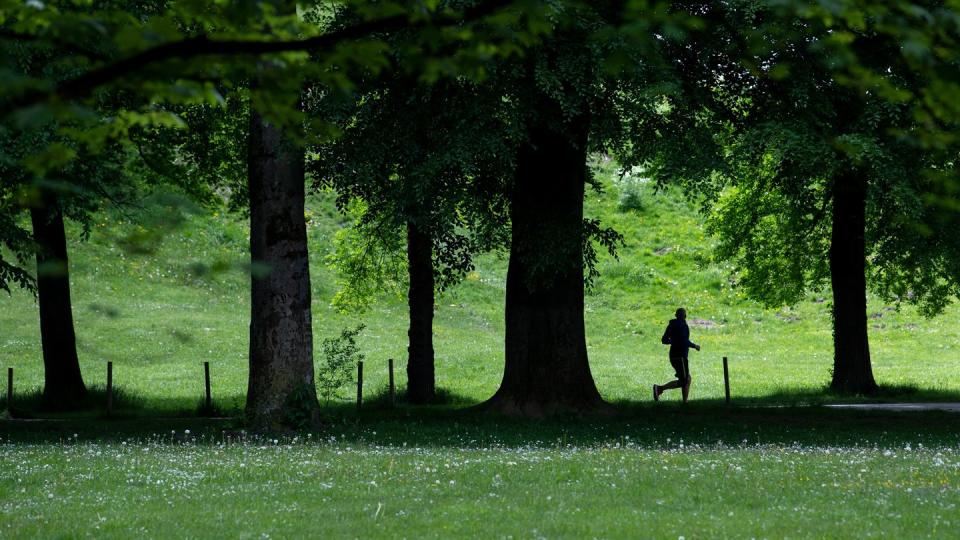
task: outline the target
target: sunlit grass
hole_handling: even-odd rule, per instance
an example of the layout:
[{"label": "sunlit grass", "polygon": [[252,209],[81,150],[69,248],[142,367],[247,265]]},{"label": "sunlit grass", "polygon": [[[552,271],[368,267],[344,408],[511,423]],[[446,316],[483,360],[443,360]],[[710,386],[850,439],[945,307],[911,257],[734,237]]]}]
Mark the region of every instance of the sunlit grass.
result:
[{"label": "sunlit grass", "polygon": [[227,424],[194,420],[98,423],[23,427],[0,439],[0,534],[6,538],[47,536],[148,537],[671,537],[945,537],[955,530],[960,499],[960,453],[954,417],[935,415],[854,414],[810,409],[757,411],[670,406],[638,409],[618,419],[525,423],[446,414],[409,419],[403,412],[378,411],[357,417],[349,413],[320,432],[264,436],[249,435]]}]

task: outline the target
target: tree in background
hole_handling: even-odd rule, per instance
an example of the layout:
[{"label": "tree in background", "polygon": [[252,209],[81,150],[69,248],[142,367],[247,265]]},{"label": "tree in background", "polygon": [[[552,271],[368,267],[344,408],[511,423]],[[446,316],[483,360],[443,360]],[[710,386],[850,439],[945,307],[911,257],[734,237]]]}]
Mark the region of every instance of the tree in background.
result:
[{"label": "tree in background", "polygon": [[[500,201],[508,201],[512,234],[507,299],[506,371],[500,392],[485,407],[513,414],[538,415],[564,410],[587,410],[603,404],[589,374],[583,325],[584,260],[594,260],[591,238],[598,238],[612,249],[618,235],[582,218],[582,199],[586,181],[586,134],[593,124],[576,120],[590,117],[580,113],[596,88],[577,69],[595,70],[589,63],[597,58],[581,52],[590,30],[582,30],[579,43],[568,41],[559,46],[561,63],[540,62],[535,76],[532,59],[487,62],[480,84],[444,84],[428,89],[401,79],[374,82],[375,92],[353,100],[361,106],[355,114],[347,115],[345,135],[324,156],[328,162],[343,163],[334,176],[340,179],[341,207],[353,197],[364,199],[365,222],[379,224],[389,215],[388,238],[395,239],[397,228],[406,228],[411,315],[409,379],[411,395],[430,393],[433,383],[429,321],[433,310],[432,272],[449,265],[430,264],[430,251],[441,261],[443,253],[457,253],[444,237],[461,226],[491,230],[495,239],[505,219]],[[554,16],[573,19],[562,7]]]},{"label": "tree in background", "polygon": [[[119,202],[126,197],[125,187],[117,178],[123,178],[125,155],[121,148],[113,155],[87,156],[61,167],[52,162],[37,165],[31,169],[18,165],[17,157],[29,154],[36,144],[46,144],[50,139],[10,132],[0,135],[3,147],[0,174],[4,179],[4,243],[20,257],[19,265],[9,265],[0,283],[9,292],[8,275],[19,285],[35,293],[39,306],[39,318],[44,370],[43,402],[45,407],[61,410],[71,409],[86,396],[87,390],[82,377],[77,351],[70,288],[69,264],[65,218],[70,218],[82,225],[86,237],[95,214],[109,201]],[[27,254],[34,254],[36,263],[35,278],[23,268],[29,267]],[[28,212],[32,229],[30,233],[23,229],[20,216]]]},{"label": "tree in background", "polygon": [[[251,155],[251,241],[254,263],[269,269],[266,279],[283,278],[258,302],[255,277],[253,316],[251,327],[251,373],[247,409],[251,417],[276,417],[293,395],[315,410],[316,396],[312,373],[312,342],[309,329],[309,269],[307,265],[305,227],[303,217],[303,189],[302,148],[297,155],[276,150],[289,147],[277,138],[258,141],[252,128],[250,141]],[[411,319],[408,393],[412,401],[421,403],[432,400],[435,390],[432,339],[433,295],[433,268],[431,252],[434,243],[456,237],[454,225],[460,217],[448,217],[444,223],[420,206],[431,194],[461,202],[464,197],[455,195],[463,164],[453,166],[451,161],[421,164],[414,161],[396,160],[407,167],[438,167],[434,178],[422,171],[397,175],[411,182],[383,189],[383,175],[374,175],[370,183],[343,183],[346,199],[351,198],[350,189],[362,194],[373,216],[400,216],[408,232]],[[474,59],[476,54],[490,55],[499,39],[480,32],[465,41],[459,29],[445,36],[442,28],[429,28],[421,33],[414,28],[402,33],[398,49],[405,52],[395,60],[400,72],[416,71],[428,70],[436,55],[446,59],[444,63],[455,74],[467,72]],[[344,73],[331,75],[328,69],[300,74],[308,83],[307,102],[324,100],[311,97],[342,91],[348,84],[333,78],[358,73],[377,75],[384,70],[375,63],[354,65],[349,61]],[[312,125],[315,142],[322,142],[329,130],[321,110]],[[257,257],[257,242],[274,242],[275,256]],[[255,200],[274,200],[274,207],[264,206],[266,214],[259,222],[254,209]],[[261,311],[283,307],[260,327],[255,324]],[[261,187],[287,186],[272,193],[255,185],[254,177],[265,174]],[[443,210],[447,216],[455,216],[467,206],[452,208],[458,203],[450,203]],[[424,184],[427,178],[432,182],[453,182],[441,191]],[[349,51],[351,46],[361,54],[368,43],[358,42],[343,47]],[[271,346],[259,359],[257,353],[260,342]],[[305,138],[293,135],[293,144],[304,144]],[[254,102],[254,109],[261,110],[267,102]],[[466,7],[467,12],[485,7],[480,4]],[[255,371],[255,363],[269,366],[260,372]],[[257,154],[275,152],[265,160]],[[270,81],[280,81],[290,77],[271,77]],[[446,251],[453,252],[456,246],[452,241]],[[291,324],[284,324],[283,319],[296,318]],[[263,163],[262,171],[257,169],[257,162]]]},{"label": "tree in background", "polygon": [[[254,425],[267,426],[283,420],[288,407],[316,412],[318,406],[313,369],[313,347],[310,276],[304,208],[305,184],[303,139],[296,126],[283,128],[252,110],[248,140],[248,189],[250,209],[251,298],[249,360],[250,371],[247,397],[247,416]],[[292,97],[299,102],[299,93],[294,86]],[[265,70],[264,77],[276,74]]]},{"label": "tree in background", "polygon": [[[432,324],[436,294],[460,279],[473,267],[472,254],[505,244],[507,182],[512,176],[515,121],[506,117],[513,106],[504,101],[494,70],[498,59],[515,57],[548,29],[544,24],[554,7],[548,3],[521,2],[495,16],[460,29],[470,40],[450,48],[463,38],[422,40],[417,29],[391,34],[387,40],[394,71],[363,70],[351,77],[359,86],[346,96],[333,93],[315,107],[315,117],[332,118],[342,132],[333,144],[319,147],[313,171],[319,184],[337,188],[340,210],[351,209],[357,216],[359,234],[344,234],[340,239],[353,238],[353,247],[341,241],[334,259],[348,277],[334,301],[344,304],[364,305],[385,281],[406,281],[410,317],[408,357],[408,397],[412,403],[430,403],[436,392]],[[468,11],[483,7],[482,3],[452,1],[443,6]],[[338,15],[339,24],[349,24],[355,14],[347,11]],[[405,270],[406,280],[395,279],[398,270]],[[407,255],[402,262],[395,255],[402,251]]]},{"label": "tree in background", "polygon": [[543,44],[531,49],[520,62],[500,67],[502,99],[515,104],[521,136],[510,194],[511,244],[507,279],[504,376],[496,393],[482,407],[509,414],[531,416],[598,410],[605,406],[590,372],[584,329],[584,283],[595,277],[595,242],[613,253],[622,236],[583,216],[583,197],[587,185],[596,187],[586,166],[590,151],[612,151],[620,156],[633,148],[636,159],[651,159],[660,150],[656,139],[667,118],[662,107],[666,96],[675,90],[674,68],[661,57],[662,41],[683,40],[687,28],[696,24],[696,15],[680,10],[671,13],[640,2],[624,5],[616,1],[586,4],[570,3],[559,6],[553,33]]},{"label": "tree in background", "polygon": [[340,253],[335,259],[348,278],[348,290],[341,290],[339,298],[363,306],[372,299],[369,293],[382,292],[384,276],[390,276],[399,252],[404,251],[409,314],[408,379],[407,398],[414,404],[428,403],[434,400],[436,389],[432,324],[436,293],[457,282],[473,268],[473,254],[504,245],[507,218],[504,186],[512,168],[512,151],[503,114],[504,104],[497,94],[486,92],[481,83],[443,80],[428,86],[403,75],[374,79],[353,102],[355,109],[346,117],[342,132],[333,143],[319,149],[311,168],[319,185],[334,187],[338,194],[338,206],[343,210],[361,207],[355,226],[361,233],[348,236],[360,245]]},{"label": "tree in background", "polygon": [[[834,364],[831,387],[842,393],[874,393],[877,389],[870,363],[866,296],[867,280],[889,300],[919,303],[929,314],[938,311],[958,292],[960,251],[943,227],[948,224],[923,201],[934,187],[926,172],[951,170],[954,162],[949,152],[921,148],[903,134],[920,129],[910,99],[892,89],[915,96],[925,83],[901,59],[901,43],[876,31],[867,23],[840,36],[815,19],[805,19],[751,2],[719,6],[706,15],[717,30],[681,54],[686,78],[699,86],[691,103],[706,120],[697,129],[716,135],[727,163],[712,176],[702,170],[696,186],[716,200],[708,228],[720,237],[719,256],[737,262],[740,283],[751,296],[771,306],[795,303],[808,291],[830,283],[833,292]],[[838,56],[852,50],[862,68],[880,76],[869,87],[851,87],[837,72]],[[843,53],[836,51],[837,39],[844,43]]]},{"label": "tree in background", "polygon": [[250,350],[249,356],[250,372],[247,396],[247,413],[253,424],[266,425],[280,418],[292,395],[308,390],[299,406],[315,406],[316,398],[313,375],[312,334],[309,270],[304,212],[304,192],[303,150],[301,145],[284,136],[281,130],[255,112],[250,115],[249,147],[250,243],[252,268],[251,293]]},{"label": "tree in background", "polygon": [[[133,200],[134,187],[126,173],[131,157],[127,149],[102,132],[107,111],[115,111],[116,99],[103,99],[96,115],[62,124],[58,128],[28,129],[15,122],[0,124],[0,175],[4,179],[0,191],[0,239],[16,256],[15,262],[0,260],[0,287],[9,292],[11,282],[35,293],[39,306],[39,318],[44,370],[43,405],[48,408],[62,410],[74,408],[87,394],[79,363],[71,298],[68,250],[65,219],[70,218],[83,226],[83,237],[88,236],[95,214],[108,204],[123,205]],[[12,76],[63,77],[69,66],[60,60],[58,47],[40,43],[0,43],[0,51]],[[89,131],[100,152],[93,152],[89,146],[77,143],[67,133]],[[31,232],[25,229],[24,213],[30,215]],[[35,276],[29,273],[31,254],[35,259]]]}]

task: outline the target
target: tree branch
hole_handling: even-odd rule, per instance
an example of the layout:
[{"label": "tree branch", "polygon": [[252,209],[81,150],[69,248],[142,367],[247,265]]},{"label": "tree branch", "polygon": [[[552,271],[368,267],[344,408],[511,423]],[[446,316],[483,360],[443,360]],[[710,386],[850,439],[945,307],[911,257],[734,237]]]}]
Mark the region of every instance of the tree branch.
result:
[{"label": "tree branch", "polygon": [[25,93],[8,100],[0,106],[0,118],[14,111],[52,99],[69,100],[86,98],[98,88],[151,65],[168,60],[193,58],[212,55],[225,56],[253,56],[274,53],[297,51],[317,51],[334,47],[344,42],[360,39],[376,34],[395,32],[399,30],[421,28],[435,24],[452,25],[470,22],[480,19],[512,4],[514,0],[490,0],[464,10],[460,16],[443,14],[433,19],[411,22],[408,15],[403,14],[366,22],[328,33],[303,39],[273,41],[251,40],[214,40],[202,35],[159,45],[105,65],[93,69],[75,77],[60,82],[51,90]]}]

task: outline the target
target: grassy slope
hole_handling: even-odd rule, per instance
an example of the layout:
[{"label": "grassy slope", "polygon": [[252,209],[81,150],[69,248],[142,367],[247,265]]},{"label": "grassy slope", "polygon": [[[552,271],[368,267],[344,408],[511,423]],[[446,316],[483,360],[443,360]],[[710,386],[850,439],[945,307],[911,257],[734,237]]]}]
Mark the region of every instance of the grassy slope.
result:
[{"label": "grassy slope", "polygon": [[[828,379],[832,360],[828,305],[818,293],[791,310],[764,310],[731,288],[730,268],[711,262],[711,240],[705,237],[695,207],[676,192],[654,193],[650,185],[634,182],[642,208],[626,211],[619,209],[621,190],[611,167],[597,165],[606,193],[588,195],[587,212],[623,233],[627,241],[618,261],[601,257],[601,276],[586,302],[587,333],[593,371],[603,395],[612,400],[649,400],[649,384],[672,377],[659,336],[676,306],[687,306],[691,319],[704,319],[710,327],[692,327],[692,338],[703,346],[702,353],[691,352],[695,399],[722,398],[721,356],[730,356],[734,396],[760,398],[783,393],[786,401],[818,392]],[[185,223],[165,235],[152,255],[134,255],[120,247],[123,240],[170,223],[181,211],[151,201],[148,211],[134,213],[138,226],[117,215],[96,226],[90,241],[71,245],[74,309],[83,369],[88,384],[104,385],[106,359],[115,362],[115,384],[145,398],[149,409],[164,411],[192,409],[202,393],[201,361],[212,361],[213,392],[223,408],[240,407],[245,386],[248,309],[247,278],[242,271],[247,245],[246,222],[235,216],[184,213]],[[503,256],[486,255],[465,282],[439,299],[435,326],[439,384],[462,402],[483,400],[495,390],[502,366],[502,308],[506,262]],[[908,307],[898,312],[871,301],[872,347],[876,377],[884,385],[914,385],[926,391],[902,399],[937,398],[936,391],[952,395],[960,391],[960,366],[957,362],[960,310],[953,308],[937,319],[925,320]],[[368,392],[384,386],[386,358],[405,358],[406,316],[404,299],[388,296],[369,313],[340,315],[327,305],[335,289],[335,275],[323,264],[333,233],[343,222],[324,195],[310,201],[310,225],[315,341],[362,320],[367,326],[361,345],[367,356]],[[18,393],[38,388],[42,382],[36,304],[20,292],[0,299],[0,365],[16,367]],[[215,265],[220,271],[197,274],[197,265]]]}]

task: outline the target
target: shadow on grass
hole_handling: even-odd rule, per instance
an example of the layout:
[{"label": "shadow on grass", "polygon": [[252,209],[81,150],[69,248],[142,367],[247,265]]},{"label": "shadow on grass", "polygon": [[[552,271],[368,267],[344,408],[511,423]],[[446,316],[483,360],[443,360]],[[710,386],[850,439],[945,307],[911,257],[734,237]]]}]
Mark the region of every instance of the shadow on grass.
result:
[{"label": "shadow on grass", "polygon": [[[87,390],[86,396],[80,400],[71,404],[69,409],[65,410],[46,401],[41,390],[37,389],[27,393],[15,394],[12,410],[8,412],[8,417],[27,419],[44,418],[57,418],[88,417],[92,415],[107,415],[107,392],[105,387],[97,386],[89,386]],[[113,413],[118,416],[127,416],[142,412],[145,401],[142,396],[119,387],[113,387]]]},{"label": "shadow on grass", "polygon": [[[411,405],[405,391],[398,392],[392,402],[389,392],[385,387],[368,394],[364,394],[361,410],[381,410],[395,408],[414,408],[427,410],[434,409],[442,409],[449,410],[467,408],[479,403],[474,398],[443,388],[437,388],[434,399],[428,404],[415,406]],[[355,399],[341,400],[321,402],[321,410],[323,414],[338,416],[345,412],[358,410]]]},{"label": "shadow on grass", "polygon": [[[204,398],[175,397],[165,398],[148,397],[134,391],[115,386],[113,390],[113,412],[109,419],[173,417],[179,418],[236,416],[242,414],[242,404],[245,397],[238,395],[230,395],[213,400],[208,407]],[[4,411],[4,418],[10,419],[35,420],[107,419],[107,395],[105,387],[93,386],[88,387],[87,396],[66,410],[50,407],[43,398],[42,392],[39,388],[28,393],[16,394],[12,411]]]},{"label": "shadow on grass", "polygon": [[[520,420],[453,409],[404,407],[344,411],[339,417],[328,413],[321,429],[272,436],[288,442],[296,435],[303,441],[308,432],[314,444],[351,446],[357,449],[372,447],[481,449],[488,448],[593,448],[632,445],[654,449],[701,445],[708,448],[732,446],[754,447],[760,445],[854,447],[893,447],[922,444],[927,447],[957,446],[960,429],[960,415],[936,411],[913,413],[881,411],[854,411],[812,407],[747,408],[695,403],[653,407],[623,404],[614,417],[572,416],[535,420]],[[194,444],[216,444],[239,440],[262,441],[262,437],[245,433],[241,418],[155,417],[105,419],[90,417],[51,422],[0,421],[0,438],[5,442],[57,442],[77,432],[85,440],[113,441],[131,439],[153,439],[191,430]]]},{"label": "shadow on grass", "polygon": [[[678,444],[716,446],[797,445],[849,447],[891,447],[922,444],[929,447],[956,446],[960,438],[960,415],[939,411],[906,412],[842,410],[813,406],[836,398],[821,392],[784,392],[727,405],[721,400],[693,400],[686,405],[676,401],[661,402],[623,401],[614,403],[614,413],[602,415],[573,415],[534,420],[514,419],[470,410],[475,400],[444,390],[438,404],[413,407],[399,397],[393,407],[386,392],[370,394],[359,411],[354,402],[340,401],[322,407],[323,428],[311,431],[313,444],[346,444],[361,448],[368,446],[463,448],[589,448],[630,445],[654,448],[671,448]],[[148,401],[154,409],[136,409],[141,400],[130,399],[124,414],[107,420],[99,412],[63,417],[58,422],[24,422],[0,420],[0,432],[7,441],[42,442],[63,441],[65,434],[82,433],[84,438],[107,440],[154,437],[190,429],[197,444],[233,442],[244,429],[239,410],[218,411],[238,414],[232,418],[198,418],[196,400]],[[885,390],[890,400],[906,396],[942,401],[957,401],[957,394],[904,387]],[[169,416],[169,412],[182,405],[183,417]],[[230,403],[242,403],[237,396],[228,396]],[[283,436],[289,441],[295,434],[287,434]]]},{"label": "shadow on grass", "polygon": [[[960,392],[937,389],[920,388],[914,385],[881,385],[878,393],[870,395],[847,395],[836,392],[825,386],[818,389],[804,388],[784,388],[770,394],[758,396],[732,396],[732,401],[738,405],[757,406],[815,406],[828,404],[853,403],[909,403],[932,402],[960,402]],[[722,403],[724,399],[714,399],[706,401]]]}]

